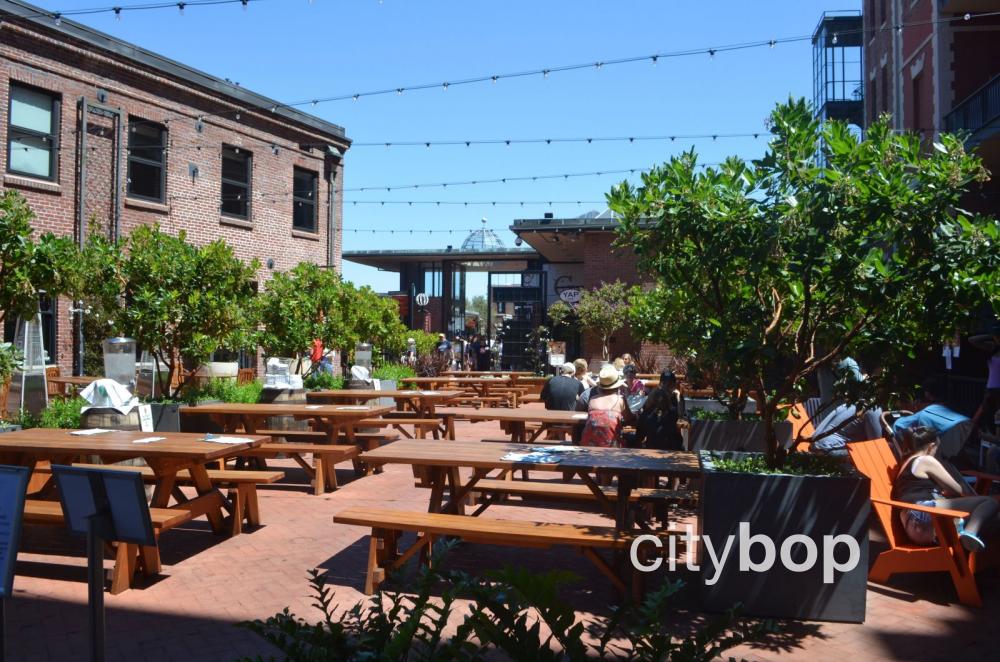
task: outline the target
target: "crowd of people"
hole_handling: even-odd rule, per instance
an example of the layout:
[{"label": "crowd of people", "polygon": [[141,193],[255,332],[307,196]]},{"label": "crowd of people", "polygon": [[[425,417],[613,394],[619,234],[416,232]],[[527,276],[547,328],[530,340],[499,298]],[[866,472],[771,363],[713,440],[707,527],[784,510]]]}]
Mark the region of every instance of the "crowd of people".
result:
[{"label": "crowd of people", "polygon": [[[683,448],[682,429],[688,425],[683,397],[675,374],[671,371],[662,371],[657,385],[649,390],[639,377],[637,366],[628,353],[613,362],[603,365],[596,376],[590,373],[587,361],[583,358],[562,365],[557,375],[546,382],[541,393],[541,400],[547,409],[586,412],[588,418],[574,430],[574,442],[586,446],[651,448],[679,450]],[[635,433],[625,433],[625,427],[630,424],[635,428]]]}]

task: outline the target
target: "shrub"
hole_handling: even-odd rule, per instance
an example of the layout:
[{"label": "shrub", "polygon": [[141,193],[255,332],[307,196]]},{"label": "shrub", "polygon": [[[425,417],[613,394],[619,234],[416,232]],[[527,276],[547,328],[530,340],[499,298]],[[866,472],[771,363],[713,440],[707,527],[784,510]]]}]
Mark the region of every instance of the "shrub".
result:
[{"label": "shrub", "polygon": [[21,354],[12,343],[0,343],[0,387],[14,374],[21,364],[22,358]]},{"label": "shrub", "polygon": [[372,373],[373,378],[383,380],[390,380],[394,381],[398,384],[401,379],[415,376],[416,372],[412,367],[394,363],[390,363],[375,368]]},{"label": "shrub", "polygon": [[251,404],[259,402],[263,386],[259,381],[254,381],[244,384],[238,384],[232,379],[211,379],[207,381],[200,381],[186,387],[182,395],[184,401],[191,404],[207,400],[220,400],[226,403],[246,403]]},{"label": "shrub", "polygon": [[31,413],[26,410],[22,410],[13,416],[10,422],[17,425],[21,425],[23,429],[42,428],[78,429],[80,425],[82,407],[89,406],[88,402],[82,398],[76,397],[74,398],[51,398],[47,407],[36,415]]},{"label": "shrub", "polygon": [[[286,610],[270,618],[240,624],[263,637],[294,661],[365,659],[394,660],[466,660],[502,657],[518,660],[579,661],[601,659],[656,661],[679,659],[694,661],[714,659],[727,649],[758,638],[773,628],[767,623],[743,621],[732,611],[706,624],[695,623],[684,634],[674,635],[666,627],[673,597],[682,589],[682,582],[667,582],[638,605],[617,610],[611,618],[596,618],[588,630],[598,644],[583,641],[586,625],[577,621],[573,605],[559,598],[559,589],[576,578],[563,570],[539,574],[509,567],[479,579],[458,572],[445,573],[440,570],[440,553],[435,553],[434,571],[422,567],[414,595],[383,591],[339,613],[333,605],[334,594],[316,569],[309,573],[316,605],[323,613],[322,621],[310,623]],[[460,624],[449,639],[444,636],[459,597],[472,600]],[[542,622],[552,634],[542,634]]]},{"label": "shrub", "polygon": [[324,390],[337,390],[344,388],[344,378],[341,376],[336,376],[330,373],[314,372],[303,378],[303,387],[307,390],[311,391]]}]

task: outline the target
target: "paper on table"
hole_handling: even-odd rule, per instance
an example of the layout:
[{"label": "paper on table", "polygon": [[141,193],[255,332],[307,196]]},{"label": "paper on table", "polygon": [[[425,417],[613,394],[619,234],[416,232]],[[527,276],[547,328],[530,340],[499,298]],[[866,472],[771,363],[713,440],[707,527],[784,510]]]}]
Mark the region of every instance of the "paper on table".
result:
[{"label": "paper on table", "polygon": [[540,447],[534,447],[530,450],[534,452],[543,453],[555,453],[578,452],[584,452],[586,448],[579,446],[572,445],[566,444],[568,445],[563,445]]},{"label": "paper on table", "polygon": [[339,410],[366,411],[370,408],[364,405],[346,405],[342,406],[335,407]]},{"label": "paper on table", "polygon": [[95,429],[80,430],[74,431],[69,434],[77,436],[88,436],[112,432],[113,430],[108,429],[94,428]]},{"label": "paper on table", "polygon": [[306,405],[305,408],[311,410],[320,409],[321,407],[321,405]]},{"label": "paper on table", "polygon": [[230,444],[250,443],[252,440],[248,438],[229,436],[219,436],[208,434],[201,440],[215,443]]},{"label": "paper on table", "polygon": [[589,416],[585,413],[577,413],[572,416],[573,419],[580,420],[586,419]]},{"label": "paper on table", "polygon": [[429,390],[423,390],[418,392],[422,395],[435,395],[439,394],[439,391]]},{"label": "paper on table", "polygon": [[501,457],[501,460],[518,463],[545,464],[552,464],[560,462],[560,457],[546,453],[526,452],[528,453],[514,452],[510,452]]},{"label": "paper on table", "polygon": [[158,441],[165,440],[165,437],[155,436],[150,436],[152,437],[147,437],[139,439],[133,440],[133,443],[137,443],[142,444]]}]

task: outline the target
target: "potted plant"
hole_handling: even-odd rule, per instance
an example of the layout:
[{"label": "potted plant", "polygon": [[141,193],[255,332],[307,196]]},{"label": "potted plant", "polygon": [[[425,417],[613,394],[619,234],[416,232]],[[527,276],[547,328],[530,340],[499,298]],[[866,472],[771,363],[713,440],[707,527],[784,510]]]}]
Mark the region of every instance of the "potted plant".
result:
[{"label": "potted plant", "polygon": [[[867,481],[849,469],[846,475],[796,472],[797,459],[786,468],[787,451],[778,441],[775,425],[779,412],[804,398],[809,377],[849,356],[877,358],[880,368],[871,371],[867,385],[874,395],[897,389],[898,367],[966,323],[986,304],[1000,308],[997,286],[1000,258],[995,248],[1000,232],[997,221],[961,212],[960,200],[968,185],[987,176],[979,160],[966,153],[962,139],[945,134],[927,151],[918,136],[895,133],[884,117],[868,129],[862,141],[841,122],[818,122],[804,99],[777,106],[770,119],[772,139],[763,158],[751,163],[732,157],[719,167],[700,168],[693,150],[643,174],[642,187],[620,184],[610,193],[611,207],[621,217],[619,242],[633,249],[654,286],[634,296],[630,310],[633,327],[684,355],[706,360],[718,369],[725,386],[753,393],[766,431],[766,451],[756,461],[737,462],[720,471],[714,467],[718,456],[708,456],[702,495],[702,530],[721,540],[734,533],[734,522],[759,524],[806,536],[821,543],[823,535],[846,535],[866,549],[868,527],[851,528],[867,516],[867,500],[859,497],[837,503],[840,482],[852,482],[851,495],[867,494]],[[744,603],[745,613],[818,619],[863,620],[866,567],[837,574],[836,584],[849,593],[827,601],[831,588],[811,575],[776,569],[753,578],[755,591],[743,594],[745,573],[727,566],[715,589],[702,592],[710,606],[727,585]],[[723,515],[712,506],[721,499],[730,512]],[[745,474],[739,481],[719,480],[736,472]],[[782,587],[790,585],[797,589],[791,596]]]}]

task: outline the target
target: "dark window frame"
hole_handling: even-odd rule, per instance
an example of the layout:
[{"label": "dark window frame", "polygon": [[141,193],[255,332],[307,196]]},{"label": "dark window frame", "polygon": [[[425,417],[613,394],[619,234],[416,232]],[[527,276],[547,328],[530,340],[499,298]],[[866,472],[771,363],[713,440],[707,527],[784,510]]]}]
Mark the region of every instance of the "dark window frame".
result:
[{"label": "dark window frame", "polygon": [[[168,127],[162,124],[130,115],[128,119],[129,124],[127,146],[126,197],[162,204],[166,202],[167,166],[167,156],[166,151],[167,145]],[[151,159],[133,154],[132,136],[134,123],[138,123],[160,127],[160,154],[161,158],[158,162]],[[160,198],[140,194],[132,190],[132,162],[160,169],[160,190],[161,194]]]},{"label": "dark window frame", "polygon": [[[58,181],[59,171],[59,150],[60,144],[59,137],[61,122],[62,94],[15,80],[10,80],[8,92],[7,137],[7,158],[6,171],[14,175],[54,182]],[[16,126],[12,124],[12,113],[14,96],[13,89],[19,87],[49,96],[52,102],[51,109],[50,133],[46,134],[34,130]],[[12,160],[13,141],[15,133],[29,137],[41,138],[49,144],[49,176],[43,176],[14,169],[11,164]]]},{"label": "dark window frame", "polygon": [[[220,161],[220,213],[224,216],[249,221],[252,216],[252,185],[253,163],[253,153],[245,148],[233,145],[223,144]],[[223,208],[224,199],[222,197],[225,183],[231,186],[243,188],[246,202],[246,211],[244,215],[226,211]],[[233,150],[245,158],[245,183],[224,177],[224,162],[227,157],[226,150]]]},{"label": "dark window frame", "polygon": [[[318,234],[318,206],[319,172],[296,166],[293,169],[293,191],[292,198],[293,204],[292,227],[293,231],[303,232],[311,234]],[[307,228],[296,225],[296,221],[295,206],[305,204],[312,206],[311,222],[311,227]],[[312,178],[312,186],[311,197],[302,197],[295,185],[296,180],[301,173],[309,174]]]}]

